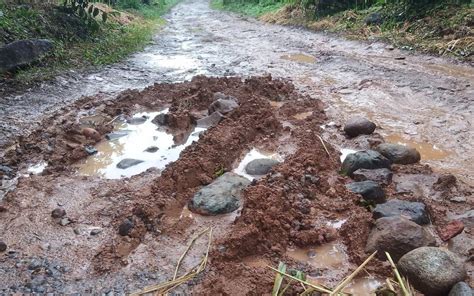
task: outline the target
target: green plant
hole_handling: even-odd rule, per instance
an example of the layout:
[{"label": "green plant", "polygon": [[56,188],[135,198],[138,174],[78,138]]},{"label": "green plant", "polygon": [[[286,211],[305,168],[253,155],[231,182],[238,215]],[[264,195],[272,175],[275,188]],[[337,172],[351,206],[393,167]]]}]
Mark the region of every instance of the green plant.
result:
[{"label": "green plant", "polygon": [[72,11],[74,13],[82,19],[83,19],[85,23],[93,29],[98,30],[100,26],[96,19],[101,13],[102,22],[106,22],[108,17],[108,13],[100,9],[92,4],[87,0],[64,0],[64,7],[69,7]]}]

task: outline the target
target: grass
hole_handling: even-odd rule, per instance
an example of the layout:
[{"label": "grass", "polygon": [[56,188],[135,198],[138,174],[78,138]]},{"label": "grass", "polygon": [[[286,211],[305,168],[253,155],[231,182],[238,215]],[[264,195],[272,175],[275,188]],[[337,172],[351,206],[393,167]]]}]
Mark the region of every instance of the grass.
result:
[{"label": "grass", "polygon": [[66,17],[58,9],[49,7],[32,8],[18,8],[6,7],[0,4],[0,8],[4,13],[4,17],[0,18],[0,42],[7,43],[16,40],[34,38],[44,38],[52,40],[55,45],[54,52],[43,59],[38,63],[28,68],[19,71],[13,76],[7,73],[8,80],[13,83],[28,84],[49,79],[68,69],[80,69],[104,65],[118,62],[132,53],[141,49],[150,41],[157,28],[165,22],[161,17],[180,0],[165,0],[153,5],[140,5],[135,9],[126,9],[122,11],[123,20],[119,18],[111,18],[95,32],[75,19]]},{"label": "grass", "polygon": [[247,15],[254,17],[259,17],[263,15],[277,10],[284,6],[284,3],[263,2],[255,3],[233,2],[228,3],[224,4],[223,0],[211,0],[211,7],[215,9],[222,10],[226,10]]}]

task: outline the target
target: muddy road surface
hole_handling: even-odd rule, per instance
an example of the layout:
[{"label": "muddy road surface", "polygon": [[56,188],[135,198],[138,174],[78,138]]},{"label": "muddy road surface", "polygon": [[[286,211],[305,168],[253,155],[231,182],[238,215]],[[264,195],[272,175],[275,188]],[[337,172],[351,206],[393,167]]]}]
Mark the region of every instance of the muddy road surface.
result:
[{"label": "muddy road surface", "polygon": [[[406,244],[391,250],[397,258],[413,248],[434,245],[457,254],[461,262],[452,269],[467,271],[462,276],[473,286],[473,197],[472,156],[473,69],[468,65],[391,49],[380,43],[360,43],[299,29],[270,25],[210,9],[206,0],[182,1],[167,17],[168,23],[155,37],[152,44],[124,62],[93,73],[66,73],[50,83],[1,98],[0,105],[0,166],[0,293],[85,293],[113,295],[140,291],[172,280],[206,264],[205,271],[174,289],[173,293],[200,295],[265,295],[271,292],[275,275],[267,265],[276,267],[281,260],[291,269],[303,271],[311,282],[333,288],[373,252],[368,243],[377,237],[376,229],[387,227],[393,236],[413,228],[422,238],[412,232],[389,240]],[[362,152],[379,171],[354,171],[341,162],[356,151],[379,149],[384,142],[399,143],[418,149],[422,162],[404,160],[405,165],[392,163],[376,153]],[[343,291],[357,295],[368,295],[392,274],[384,256],[377,256]],[[373,134],[347,138],[342,128],[347,119],[357,114],[377,124]],[[410,215],[386,221],[369,211],[375,208],[377,213],[402,203]],[[348,184],[364,180],[376,180],[376,197],[357,194]],[[294,285],[288,291],[291,296],[303,292],[302,286]],[[200,233],[193,246],[189,243]]]},{"label": "muddy road surface", "polygon": [[142,88],[155,82],[172,82],[183,81],[199,74],[215,76],[232,75],[250,75],[270,73],[276,77],[290,78],[299,89],[320,99],[327,104],[328,112],[334,121],[342,121],[344,117],[354,114],[366,115],[384,129],[383,133],[394,141],[405,143],[421,149],[423,160],[438,168],[447,169],[472,183],[474,179],[471,173],[474,169],[472,148],[474,136],[473,120],[474,72],[472,65],[457,64],[440,58],[411,54],[405,51],[391,50],[381,43],[361,43],[299,29],[270,25],[253,20],[210,9],[206,0],[181,2],[166,18],[168,23],[156,36],[150,46],[121,64],[110,66],[96,73],[69,73],[58,77],[54,83],[48,83],[19,94],[0,98],[0,110],[1,146],[8,144],[14,135],[27,133],[44,114],[82,96],[100,93],[107,96],[128,88]]}]

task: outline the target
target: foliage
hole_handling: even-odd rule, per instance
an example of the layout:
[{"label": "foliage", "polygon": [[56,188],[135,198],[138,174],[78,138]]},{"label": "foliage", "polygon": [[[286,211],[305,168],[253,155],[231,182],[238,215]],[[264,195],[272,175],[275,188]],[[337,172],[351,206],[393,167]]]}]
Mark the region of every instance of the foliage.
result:
[{"label": "foliage", "polygon": [[95,6],[87,0],[64,0],[64,7],[70,8],[71,12],[75,14],[80,17],[84,21],[86,25],[90,26],[94,30],[98,30],[100,26],[96,19],[100,14],[101,20],[105,23],[108,17],[108,13],[102,10]]}]

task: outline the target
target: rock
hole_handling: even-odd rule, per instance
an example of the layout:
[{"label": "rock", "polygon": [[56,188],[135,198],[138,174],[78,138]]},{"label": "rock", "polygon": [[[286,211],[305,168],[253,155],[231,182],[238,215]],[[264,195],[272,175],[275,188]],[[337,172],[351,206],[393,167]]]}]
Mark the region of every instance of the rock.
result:
[{"label": "rock", "polygon": [[117,132],[112,132],[105,135],[107,136],[105,136],[107,140],[115,140],[122,137],[126,136],[130,133],[127,131],[115,131]]},{"label": "rock", "polygon": [[376,150],[394,163],[399,164],[411,164],[419,162],[421,158],[420,153],[416,149],[408,147],[403,145],[390,143],[384,143],[377,146]]},{"label": "rock", "polygon": [[99,141],[101,137],[98,131],[92,128],[84,128],[81,130],[81,134],[88,138],[92,139],[96,141]]},{"label": "rock", "polygon": [[470,210],[463,214],[454,216],[454,219],[462,221],[465,226],[469,228],[474,228],[474,209],[472,210]]},{"label": "rock", "polygon": [[97,229],[93,229],[90,231],[90,235],[94,235],[92,236],[100,234],[103,230],[99,228],[95,228]]},{"label": "rock", "polygon": [[471,260],[471,262],[474,258],[474,238],[470,235],[465,232],[463,232],[449,240],[448,245],[448,249],[464,259],[465,260]]},{"label": "rock", "polygon": [[210,115],[200,119],[196,121],[197,127],[199,127],[206,128],[217,125],[224,117],[220,112],[216,111],[217,112],[214,112]]},{"label": "rock", "polygon": [[473,296],[474,294],[471,288],[467,283],[463,282],[459,282],[453,286],[448,296]]},{"label": "rock", "polygon": [[64,209],[60,208],[57,208],[52,211],[51,216],[54,218],[61,218],[65,216],[66,215],[66,211]]},{"label": "rock", "polygon": [[7,246],[5,242],[1,241],[0,242],[0,252],[5,252],[7,250]]},{"label": "rock", "polygon": [[367,119],[360,117],[351,117],[346,123],[344,127],[344,130],[346,134],[350,137],[355,137],[362,134],[372,134],[376,128],[376,124]]},{"label": "rock", "polygon": [[168,125],[169,121],[169,115],[164,113],[161,113],[156,116],[155,117],[151,122],[157,125],[163,126]]},{"label": "rock", "polygon": [[435,246],[436,242],[435,238],[421,226],[401,216],[394,216],[377,219],[375,226],[369,235],[366,247],[366,252],[371,253],[377,250],[380,258],[385,258],[385,251],[389,253],[396,263],[404,254],[405,254],[414,249],[425,246]]},{"label": "rock", "polygon": [[222,114],[226,114],[230,112],[239,106],[238,103],[237,99],[231,96],[228,96],[224,94],[220,93],[215,93],[214,96],[214,100],[211,104],[208,109],[208,114],[211,115],[216,111]]},{"label": "rock", "polygon": [[264,175],[268,173],[272,168],[274,166],[280,163],[279,162],[279,161],[273,159],[263,158],[261,159],[256,159],[251,161],[245,166],[245,170],[247,174],[254,175]]},{"label": "rock", "polygon": [[373,12],[366,17],[364,21],[365,21],[366,25],[379,25],[383,23],[383,15],[379,12]]},{"label": "rock", "polygon": [[342,164],[342,173],[347,175],[352,176],[355,171],[359,169],[375,169],[386,168],[390,170],[391,162],[377,151],[369,150],[366,150],[353,153],[347,155]]},{"label": "rock", "polygon": [[462,221],[458,220],[453,220],[446,225],[438,229],[438,233],[440,237],[443,241],[447,241],[459,234],[464,230],[464,224]]},{"label": "rock", "polygon": [[249,180],[234,173],[225,173],[210,184],[204,187],[195,194],[188,204],[189,209],[194,212],[205,215],[215,215],[233,212],[239,208],[241,204],[240,196],[243,189],[250,184]]},{"label": "rock", "polygon": [[66,217],[67,218],[62,218],[59,222],[59,223],[61,226],[65,226],[73,222],[68,218]]},{"label": "rock", "polygon": [[427,211],[426,207],[423,203],[419,202],[414,202],[404,201],[396,199],[392,199],[387,202],[382,204],[378,204],[373,211],[373,215],[374,219],[378,219],[384,217],[403,216],[416,223],[422,225],[430,223],[430,220]]},{"label": "rock", "polygon": [[467,274],[462,260],[458,258],[455,254],[449,251],[434,247],[422,247],[411,251],[403,256],[398,263],[398,267],[400,272],[407,277],[408,281],[418,290],[426,295],[435,296],[442,295],[446,295],[456,283],[464,280]]},{"label": "rock", "polygon": [[356,181],[366,181],[368,180],[387,185],[391,183],[392,182],[393,174],[389,169],[385,168],[380,168],[382,169],[360,169],[356,170],[353,174],[353,179]]},{"label": "rock", "polygon": [[145,161],[134,159],[127,158],[122,160],[116,165],[117,168],[122,169],[126,169],[130,167],[134,166],[143,162]]},{"label": "rock", "polygon": [[97,153],[98,153],[98,151],[95,147],[88,145],[86,146],[85,146],[84,150],[85,148],[85,150],[88,155],[93,155]]},{"label": "rock", "polygon": [[467,198],[464,196],[453,196],[455,197],[451,197],[450,200],[452,202],[459,203],[463,203],[467,201]]},{"label": "rock", "polygon": [[127,120],[127,123],[131,125],[139,125],[145,123],[148,118],[148,117],[144,115],[145,116],[133,117]]},{"label": "rock", "polygon": [[359,182],[354,182],[346,185],[347,188],[351,191],[358,194],[362,195],[363,198],[367,201],[371,201],[375,203],[381,203],[385,202],[385,194],[383,190],[380,186],[380,185],[373,181],[363,181]]},{"label": "rock", "polygon": [[125,219],[119,226],[119,234],[122,236],[127,236],[130,232],[134,226],[133,222],[129,219]]},{"label": "rock", "polygon": [[151,146],[144,150],[145,152],[154,153],[158,151],[159,149],[159,148],[155,146]]},{"label": "rock", "polygon": [[13,173],[13,169],[8,166],[4,165],[0,165],[0,172],[2,172],[7,175],[9,175]]},{"label": "rock", "polygon": [[28,65],[38,60],[43,56],[53,50],[53,44],[51,41],[43,39],[32,39],[30,40],[21,40],[13,42],[0,48],[0,73],[13,70],[19,67]]}]

